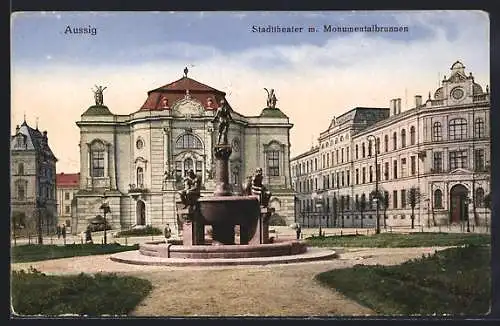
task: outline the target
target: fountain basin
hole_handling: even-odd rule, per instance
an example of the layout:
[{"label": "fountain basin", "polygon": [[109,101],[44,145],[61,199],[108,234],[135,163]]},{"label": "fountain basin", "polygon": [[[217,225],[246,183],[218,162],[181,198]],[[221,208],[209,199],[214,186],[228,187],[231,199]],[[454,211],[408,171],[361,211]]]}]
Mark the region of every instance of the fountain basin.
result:
[{"label": "fountain basin", "polygon": [[198,199],[199,207],[203,223],[209,225],[250,225],[257,221],[260,215],[260,205],[256,196],[213,196],[211,197],[203,197]]}]

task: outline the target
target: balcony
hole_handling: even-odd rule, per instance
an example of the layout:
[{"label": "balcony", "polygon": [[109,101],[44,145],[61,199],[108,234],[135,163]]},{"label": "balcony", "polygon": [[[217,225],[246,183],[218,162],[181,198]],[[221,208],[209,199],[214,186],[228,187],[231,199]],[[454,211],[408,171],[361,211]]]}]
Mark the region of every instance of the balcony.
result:
[{"label": "balcony", "polygon": [[137,185],[133,184],[129,184],[129,186],[128,193],[130,194],[134,194],[134,193],[138,194],[145,193],[149,191],[147,188],[145,188],[143,184]]}]

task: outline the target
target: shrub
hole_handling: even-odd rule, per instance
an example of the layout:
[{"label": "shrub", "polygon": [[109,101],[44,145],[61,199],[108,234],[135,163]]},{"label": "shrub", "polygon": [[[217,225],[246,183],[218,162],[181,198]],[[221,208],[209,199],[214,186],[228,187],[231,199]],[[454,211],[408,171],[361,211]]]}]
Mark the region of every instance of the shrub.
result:
[{"label": "shrub", "polygon": [[116,237],[133,236],[140,236],[159,235],[163,235],[163,231],[158,228],[147,225],[145,228],[124,230],[117,233]]},{"label": "shrub", "polygon": [[285,218],[284,218],[278,214],[274,213],[275,214],[272,214],[269,221],[269,225],[274,226],[287,226],[287,224]]}]

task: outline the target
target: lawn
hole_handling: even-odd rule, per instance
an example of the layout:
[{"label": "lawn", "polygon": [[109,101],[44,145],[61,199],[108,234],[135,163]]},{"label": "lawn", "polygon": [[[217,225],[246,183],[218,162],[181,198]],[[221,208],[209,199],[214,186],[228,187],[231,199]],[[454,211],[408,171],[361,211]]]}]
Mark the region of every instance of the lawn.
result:
[{"label": "lawn", "polygon": [[80,256],[107,254],[133,250],[139,250],[139,245],[125,246],[118,244],[69,244],[64,246],[50,245],[36,245],[27,245],[15,246],[11,248],[11,263],[18,263],[37,261]]},{"label": "lawn", "polygon": [[125,315],[135,308],[138,303],[143,300],[152,289],[152,285],[149,281],[129,276],[124,277],[113,274],[102,274],[90,275],[82,273],[74,276],[49,276],[32,269],[27,272],[23,270],[13,272],[11,286],[12,308],[17,315],[37,315],[54,316],[62,314],[72,314],[92,316],[109,315]]},{"label": "lawn", "polygon": [[431,255],[409,261],[397,266],[371,266],[357,265],[351,268],[333,270],[319,274],[315,278],[323,284],[366,306],[383,315],[408,315],[415,314],[419,315],[446,314],[480,315],[488,312],[490,305],[491,272],[490,267],[490,246],[467,246],[443,250]]},{"label": "lawn", "polygon": [[370,247],[374,248],[379,247],[417,247],[440,246],[478,245],[485,245],[490,244],[491,240],[490,235],[480,234],[448,233],[415,233],[407,234],[385,233],[370,235],[348,235],[340,236],[312,237],[305,239],[310,246],[321,247]]}]

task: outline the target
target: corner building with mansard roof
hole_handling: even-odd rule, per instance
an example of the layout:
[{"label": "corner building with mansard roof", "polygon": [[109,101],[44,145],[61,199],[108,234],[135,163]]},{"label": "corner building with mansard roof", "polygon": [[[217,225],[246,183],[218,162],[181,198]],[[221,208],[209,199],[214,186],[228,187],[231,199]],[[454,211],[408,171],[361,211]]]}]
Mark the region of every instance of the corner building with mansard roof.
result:
[{"label": "corner building with mansard roof", "polygon": [[[215,187],[215,165],[213,148],[217,139],[217,126],[211,122],[222,98],[228,103],[225,93],[190,78],[185,74],[181,79],[148,92],[146,100],[140,109],[128,115],[114,115],[106,105],[91,105],[76,123],[80,129],[80,188],[75,197],[72,227],[72,232],[82,232],[91,218],[104,214],[100,208],[104,200],[108,203],[111,211],[106,217],[113,228],[128,228],[135,225],[151,225],[162,229],[168,223],[174,232],[178,226],[176,210],[177,191],[182,188],[182,178],[190,168],[202,179],[202,196],[211,196]],[[232,122],[227,136],[233,148],[229,161],[229,177],[235,194],[242,190],[242,185],[258,166],[264,169],[264,183],[273,193],[270,204],[288,224],[294,222],[294,194],[291,188],[289,159],[290,155],[289,131],[293,126],[286,115],[278,108],[264,108],[257,116],[244,116],[232,110]]]},{"label": "corner building with mansard roof", "polygon": [[[381,227],[394,226],[411,227],[411,207],[409,193],[411,188],[419,189],[420,197],[414,208],[414,227],[465,223],[468,218],[470,226],[490,226],[490,211],[485,204],[485,196],[490,193],[490,95],[488,86],[483,90],[482,86],[475,82],[472,73],[466,74],[464,64],[458,61],[451,66],[451,75],[443,80],[440,87],[424,101],[417,95],[411,108],[401,112],[401,99],[392,99],[388,108],[373,108],[357,107],[332,120],[328,128],[320,134],[317,146],[291,159],[292,186],[297,191],[296,202],[296,219],[305,226],[372,227],[376,225],[376,205],[370,196],[376,187],[376,168],[378,172],[378,188],[385,201],[379,204],[379,219]],[[366,205],[361,207],[364,198]]]}]

